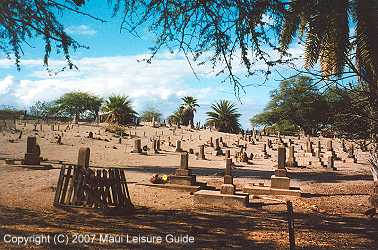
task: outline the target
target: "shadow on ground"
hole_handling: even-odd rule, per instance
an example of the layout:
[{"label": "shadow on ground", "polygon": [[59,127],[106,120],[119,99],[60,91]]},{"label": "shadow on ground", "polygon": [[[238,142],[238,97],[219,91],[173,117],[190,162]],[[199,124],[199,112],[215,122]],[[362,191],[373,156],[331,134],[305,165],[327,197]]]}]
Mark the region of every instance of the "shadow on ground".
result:
[{"label": "shadow on ground", "polygon": [[[305,181],[317,182],[324,183],[330,183],[346,181],[361,180],[372,180],[372,176],[369,174],[346,174],[340,171],[326,171],[322,172],[316,171],[310,170],[305,170],[297,171],[293,170],[288,173],[288,176],[293,179]],[[253,178],[269,180],[274,173],[274,171],[262,170],[247,169],[243,168],[238,168],[232,171],[235,178]],[[173,174],[177,166],[164,167],[160,166],[127,166],[126,171],[146,173],[154,174],[152,173],[167,174]],[[218,168],[214,167],[210,168],[200,167],[192,167],[192,173],[197,175],[204,176],[223,176],[224,172],[224,168]]]},{"label": "shadow on ground", "polygon": [[[76,213],[59,210],[44,213],[22,208],[12,208],[0,206],[0,235],[2,239],[4,234],[22,235],[41,234],[70,233],[94,233],[98,235],[101,233],[118,234],[134,236],[142,235],[153,236],[160,236],[164,238],[166,234],[195,236],[195,243],[185,245],[164,243],[159,245],[147,244],[143,245],[121,244],[104,245],[98,242],[86,245],[89,249],[101,247],[111,248],[130,247],[154,249],[168,248],[170,249],[206,247],[212,249],[226,248],[251,249],[267,249],[276,248],[275,242],[266,240],[256,242],[248,238],[249,232],[255,230],[268,230],[273,232],[279,230],[285,230],[285,220],[278,224],[274,218],[281,218],[280,214],[269,214],[265,212],[259,212],[258,218],[253,210],[238,212],[219,210],[208,210],[203,213],[192,212],[177,210],[162,210],[158,211],[140,207],[128,216],[117,216],[107,217],[101,214],[82,210]],[[258,219],[264,214],[264,220]]]}]

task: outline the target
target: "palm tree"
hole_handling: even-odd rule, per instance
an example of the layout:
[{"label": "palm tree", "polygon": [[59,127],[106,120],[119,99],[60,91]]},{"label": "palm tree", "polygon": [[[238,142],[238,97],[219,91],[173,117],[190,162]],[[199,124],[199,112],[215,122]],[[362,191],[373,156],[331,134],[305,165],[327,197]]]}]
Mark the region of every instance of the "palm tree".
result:
[{"label": "palm tree", "polygon": [[103,108],[102,107],[102,111],[108,113],[107,117],[106,122],[111,123],[122,124],[126,124],[131,122],[133,118],[135,118],[137,114],[137,112],[133,109],[131,100],[126,96],[117,95],[113,95],[113,96],[108,97]]},{"label": "palm tree", "polygon": [[197,102],[197,99],[191,96],[185,96],[180,99],[183,101],[183,104],[180,106],[182,110],[183,120],[183,125],[187,126],[188,125],[190,124],[191,128],[194,128],[194,112],[196,112],[196,107],[200,107],[199,106]]},{"label": "palm tree", "polygon": [[238,133],[240,129],[239,118],[242,114],[239,114],[236,105],[227,100],[221,100],[216,103],[211,105],[212,111],[206,113],[208,117],[205,123],[209,126],[213,126],[221,132]]},{"label": "palm tree", "polygon": [[[344,66],[349,67],[346,71],[358,76],[360,83],[366,85],[366,95],[369,101],[369,105],[367,115],[371,122],[371,127],[372,131],[378,131],[378,125],[375,120],[378,115],[378,7],[378,1],[374,0],[343,0],[333,1],[305,0],[297,0],[291,2],[284,17],[284,23],[280,37],[281,49],[286,50],[298,32],[300,39],[304,38],[305,44],[304,58],[306,67],[311,68],[319,61],[321,72],[325,78],[341,77],[344,72]],[[354,27],[354,32],[350,32],[350,27]]]},{"label": "palm tree", "polygon": [[168,123],[170,124],[174,124],[178,125],[178,126],[182,124],[184,119],[183,112],[183,108],[181,105],[173,114],[168,117]]},{"label": "palm tree", "polygon": [[[299,38],[305,40],[305,63],[306,67],[311,68],[319,61],[323,75],[327,76],[338,75],[342,74],[345,65],[354,66],[348,58],[348,54],[355,52],[355,68],[360,76],[363,71],[364,80],[375,86],[375,90],[378,90],[378,50],[376,45],[378,44],[378,1],[374,0],[344,0],[332,1],[298,0],[291,2],[287,11],[284,17],[284,23],[280,37],[281,49],[286,50],[299,30]],[[351,26],[355,26],[356,34],[351,34],[349,30]]]}]

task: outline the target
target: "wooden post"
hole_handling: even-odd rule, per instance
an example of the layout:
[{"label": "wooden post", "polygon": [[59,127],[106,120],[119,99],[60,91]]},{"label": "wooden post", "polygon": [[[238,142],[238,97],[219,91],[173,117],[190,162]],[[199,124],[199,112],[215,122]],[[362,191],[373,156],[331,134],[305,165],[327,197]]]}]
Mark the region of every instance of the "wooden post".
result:
[{"label": "wooden post", "polygon": [[286,201],[288,216],[288,224],[289,238],[290,250],[295,250],[295,241],[294,228],[294,224],[293,209],[292,202],[290,201]]}]

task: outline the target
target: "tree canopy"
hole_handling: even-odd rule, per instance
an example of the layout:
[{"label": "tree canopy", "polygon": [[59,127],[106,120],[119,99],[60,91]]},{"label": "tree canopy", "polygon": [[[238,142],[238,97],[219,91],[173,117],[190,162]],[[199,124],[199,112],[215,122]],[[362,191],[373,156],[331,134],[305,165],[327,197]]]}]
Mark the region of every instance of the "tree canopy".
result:
[{"label": "tree canopy", "polygon": [[29,114],[32,116],[37,117],[43,119],[47,119],[53,112],[54,102],[40,101],[36,101],[29,109]]},{"label": "tree canopy", "polygon": [[148,122],[152,122],[153,120],[158,121],[160,121],[162,114],[157,109],[152,107],[148,107],[147,109],[143,111],[140,117],[141,121]]},{"label": "tree canopy", "polygon": [[102,98],[83,92],[71,92],[65,94],[56,100],[52,109],[54,113],[58,114],[62,114],[67,116],[74,117],[76,122],[79,120],[80,116],[87,112],[91,115],[95,117],[98,115],[98,112],[103,101]]},{"label": "tree canopy", "polygon": [[280,82],[279,88],[271,93],[271,99],[265,108],[263,113],[257,115],[250,120],[252,124],[269,125],[289,124],[288,122],[303,129],[307,133],[311,133],[322,128],[323,123],[327,115],[327,107],[326,103],[316,87],[315,87],[311,78],[304,76],[297,76]]},{"label": "tree canopy", "polygon": [[131,123],[138,113],[133,109],[132,105],[132,101],[130,100],[128,96],[118,95],[112,95],[105,100],[105,103],[101,110],[106,113],[107,113],[107,117],[106,121],[109,123],[122,124],[127,124]]},{"label": "tree canopy", "polygon": [[2,0],[0,3],[0,34],[1,38],[0,46],[0,50],[11,59],[15,61],[17,68],[20,69],[20,61],[23,54],[23,46],[29,45],[28,41],[32,38],[42,38],[44,42],[44,49],[43,64],[48,67],[49,63],[49,58],[52,52],[63,53],[65,59],[69,68],[72,69],[74,65],[71,59],[70,51],[84,46],[81,45],[65,32],[63,24],[57,19],[56,14],[69,11],[84,15],[78,8],[84,4],[85,0],[67,0],[63,1],[43,0]]},{"label": "tree canopy", "polygon": [[191,96],[185,96],[181,98],[181,99],[183,103],[181,104],[180,109],[182,113],[183,118],[182,125],[186,125],[184,126],[190,125],[193,129],[194,125],[194,113],[196,112],[196,108],[199,107],[197,99]]},{"label": "tree canopy", "polygon": [[377,132],[372,129],[374,129],[376,121],[369,119],[370,106],[363,90],[364,85],[358,84],[350,89],[335,87],[329,88],[322,92],[314,85],[313,79],[303,76],[296,76],[282,81],[277,89],[271,93],[271,99],[265,108],[263,112],[254,116],[250,120],[252,126],[260,125],[285,134],[292,134],[298,132],[301,128],[307,133],[314,133],[321,132],[329,136],[338,135],[350,138],[366,138]]},{"label": "tree canopy", "polygon": [[237,133],[240,131],[240,127],[239,118],[242,115],[238,111],[236,104],[231,102],[227,100],[221,100],[211,105],[211,110],[206,113],[208,117],[206,121],[206,125],[215,127],[218,131],[223,132],[233,133]]}]

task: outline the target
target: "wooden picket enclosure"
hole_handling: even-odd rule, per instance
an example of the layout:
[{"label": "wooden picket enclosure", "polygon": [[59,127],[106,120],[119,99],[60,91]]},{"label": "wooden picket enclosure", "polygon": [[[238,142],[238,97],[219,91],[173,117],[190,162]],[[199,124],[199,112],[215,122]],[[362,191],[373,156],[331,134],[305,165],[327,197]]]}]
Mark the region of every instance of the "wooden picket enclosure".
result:
[{"label": "wooden picket enclosure", "polygon": [[108,211],[112,209],[123,210],[133,208],[128,189],[125,175],[123,169],[117,168],[100,169],[90,168],[86,168],[74,165],[64,166],[64,164],[61,168],[54,200],[54,206],[59,207],[71,207],[94,208]]}]

